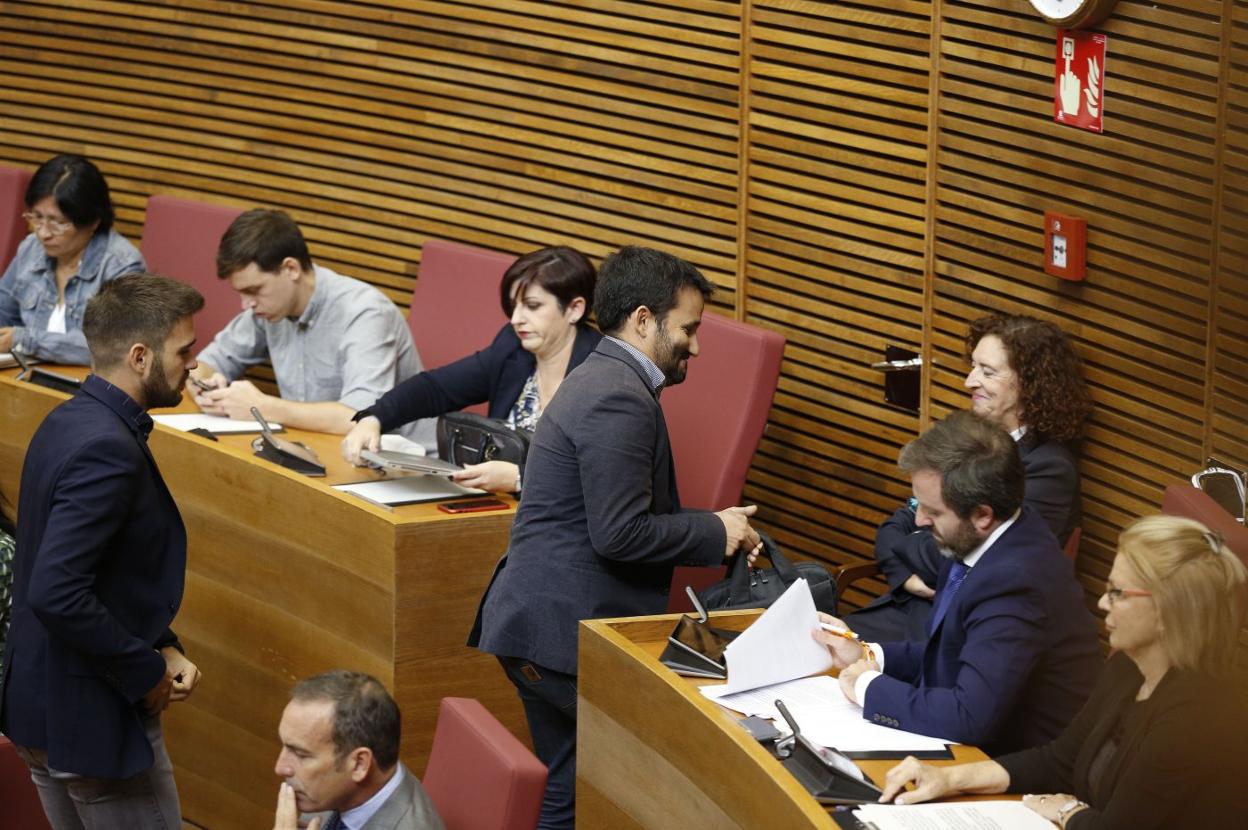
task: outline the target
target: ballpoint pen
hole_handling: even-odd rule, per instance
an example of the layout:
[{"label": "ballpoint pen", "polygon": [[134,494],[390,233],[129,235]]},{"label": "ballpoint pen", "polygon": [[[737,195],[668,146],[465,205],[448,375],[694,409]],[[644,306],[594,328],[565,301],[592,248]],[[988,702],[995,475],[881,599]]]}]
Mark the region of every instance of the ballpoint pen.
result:
[{"label": "ballpoint pen", "polygon": [[832,634],[858,643],[863,650],[864,658],[869,661],[875,661],[874,654],[866,642],[862,640],[858,634],[846,628],[835,626],[831,624],[820,622],[820,628]]}]

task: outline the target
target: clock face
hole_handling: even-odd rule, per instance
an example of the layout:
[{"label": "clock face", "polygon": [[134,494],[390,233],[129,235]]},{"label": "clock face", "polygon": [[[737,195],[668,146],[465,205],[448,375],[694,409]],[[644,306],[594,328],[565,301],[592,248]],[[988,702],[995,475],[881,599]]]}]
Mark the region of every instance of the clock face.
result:
[{"label": "clock face", "polygon": [[1034,9],[1047,21],[1056,26],[1069,29],[1088,28],[1102,21],[1112,12],[1117,0],[1029,0]]}]

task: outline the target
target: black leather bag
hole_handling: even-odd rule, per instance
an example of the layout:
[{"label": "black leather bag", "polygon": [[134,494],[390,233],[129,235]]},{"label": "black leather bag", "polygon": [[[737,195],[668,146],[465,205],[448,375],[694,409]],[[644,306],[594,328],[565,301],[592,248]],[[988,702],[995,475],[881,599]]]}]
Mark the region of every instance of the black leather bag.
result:
[{"label": "black leather bag", "polygon": [[703,590],[698,596],[707,610],[729,610],[770,607],[796,580],[804,578],[809,585],[816,608],[827,613],[835,613],[836,594],[834,578],[824,566],[811,562],[792,563],[781,552],[773,540],[765,534],[759,533],[764,545],[763,553],[771,562],[774,567],[766,569],[751,568],[744,554],[738,553],[733,559],[726,579]]},{"label": "black leather bag", "polygon": [[442,416],[438,419],[436,431],[438,454],[441,459],[461,466],[495,460],[513,463],[523,469],[533,432],[520,428],[512,429],[503,421],[465,412],[454,412]]}]

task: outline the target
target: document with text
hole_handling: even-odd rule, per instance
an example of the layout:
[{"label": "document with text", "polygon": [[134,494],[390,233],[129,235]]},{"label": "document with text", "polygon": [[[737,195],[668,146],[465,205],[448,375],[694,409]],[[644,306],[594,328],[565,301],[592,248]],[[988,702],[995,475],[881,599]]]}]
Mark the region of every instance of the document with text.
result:
[{"label": "document with text", "polygon": [[890,805],[868,804],[854,810],[853,817],[874,830],[1053,830],[1054,825],[1018,801],[977,801],[894,806]]}]

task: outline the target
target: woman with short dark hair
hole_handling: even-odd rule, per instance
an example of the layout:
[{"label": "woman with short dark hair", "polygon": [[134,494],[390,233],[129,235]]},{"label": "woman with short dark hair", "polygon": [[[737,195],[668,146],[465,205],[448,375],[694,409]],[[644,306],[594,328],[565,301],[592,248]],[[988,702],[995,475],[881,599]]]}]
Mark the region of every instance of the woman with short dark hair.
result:
[{"label": "woman with short dark hair", "polygon": [[0,352],[17,351],[41,360],[67,364],[90,364],[90,355],[81,328],[87,302],[106,283],[123,275],[146,270],[140,251],[113,229],[114,213],[106,180],[92,161],[78,155],[59,155],[44,163],[33,176],[25,194],[25,218],[31,230],[0,280]]},{"label": "woman with short dark hair", "polygon": [[1248,791],[1242,783],[1242,754],[1248,739],[1248,723],[1233,680],[1235,651],[1240,624],[1240,601],[1246,580],[1245,567],[1219,536],[1194,520],[1170,516],[1152,516],[1137,520],[1124,530],[1099,606],[1105,613],[1110,646],[1115,649],[1087,703],[1063,733],[1050,744],[976,763],[935,768],[909,757],[888,773],[882,799],[909,804],[962,793],[1028,793],[1023,802],[1059,827],[1071,830],[1232,827],[1248,816]]},{"label": "woman with short dark hair", "polygon": [[[557,391],[564,377],[593,351],[602,335],[588,325],[596,279],[594,267],[582,253],[563,246],[541,249],[522,256],[506,270],[500,285],[501,306],[510,319],[487,348],[440,368],[426,371],[404,380],[372,406],[356,414],[357,424],[342,441],[342,453],[347,460],[358,465],[362,449],[378,450],[381,434],[418,418],[430,418],[488,401],[488,416],[521,428],[534,429],[543,409]],[[454,477],[459,484],[497,492],[520,490],[519,467],[506,461],[491,461],[468,466]]]}]

